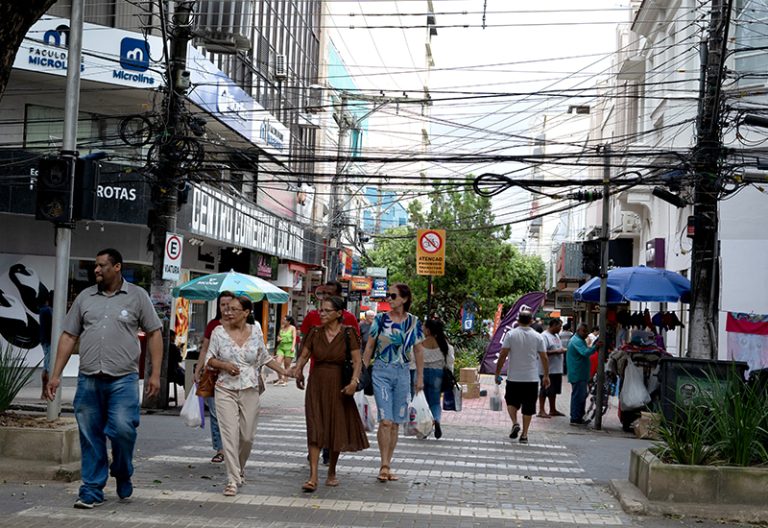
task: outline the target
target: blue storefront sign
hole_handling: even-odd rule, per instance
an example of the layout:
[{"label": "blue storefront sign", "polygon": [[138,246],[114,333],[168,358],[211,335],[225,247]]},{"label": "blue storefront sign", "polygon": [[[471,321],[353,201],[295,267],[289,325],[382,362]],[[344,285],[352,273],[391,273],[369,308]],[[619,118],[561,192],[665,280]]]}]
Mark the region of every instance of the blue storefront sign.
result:
[{"label": "blue storefront sign", "polygon": [[387,280],[386,278],[373,278],[373,284],[371,293],[370,297],[379,298],[386,297],[388,289]]}]

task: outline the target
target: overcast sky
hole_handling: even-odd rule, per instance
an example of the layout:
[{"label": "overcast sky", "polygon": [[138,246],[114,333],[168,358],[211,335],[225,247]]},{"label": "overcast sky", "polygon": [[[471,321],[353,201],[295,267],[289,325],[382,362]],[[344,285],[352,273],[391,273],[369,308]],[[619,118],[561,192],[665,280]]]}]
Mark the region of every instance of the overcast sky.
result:
[{"label": "overcast sky", "polygon": [[[531,145],[527,138],[536,134],[531,118],[546,112],[564,112],[570,104],[589,104],[590,100],[538,95],[534,92],[592,87],[609,72],[616,47],[616,25],[630,21],[628,1],[604,0],[539,0],[535,2],[508,0],[433,0],[438,35],[432,37],[431,46],[435,64],[431,71],[426,68],[425,49],[427,0],[363,1],[330,0],[326,27],[360,87],[393,95],[420,96],[417,92],[427,85],[435,102],[431,109],[431,125],[426,125],[418,107],[386,108],[370,118],[368,144],[372,152],[380,150],[419,153],[420,128],[428,127],[431,143],[429,153],[433,155],[466,153],[531,154]],[[424,167],[431,178],[490,172],[507,172],[521,167],[513,164],[483,163],[479,164],[430,164]],[[499,222],[519,219],[527,203],[528,194],[508,191],[494,202]],[[404,126],[401,118],[414,113],[410,126]],[[399,110],[399,120],[386,119]],[[400,164],[400,169],[417,168],[413,165]],[[486,28],[482,28],[484,4]]]}]

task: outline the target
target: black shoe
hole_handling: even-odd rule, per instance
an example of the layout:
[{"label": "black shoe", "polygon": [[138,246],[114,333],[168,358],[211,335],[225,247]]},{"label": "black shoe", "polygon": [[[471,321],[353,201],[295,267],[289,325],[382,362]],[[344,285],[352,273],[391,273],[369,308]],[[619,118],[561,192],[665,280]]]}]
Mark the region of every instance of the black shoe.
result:
[{"label": "black shoe", "polygon": [[572,420],[574,419],[570,420],[570,425],[577,426],[585,426],[589,424],[590,422],[591,421],[582,419],[578,420]]},{"label": "black shoe", "polygon": [[434,427],[434,435],[436,439],[440,439],[442,436],[442,432],[441,427],[439,422],[435,422]]},{"label": "black shoe", "polygon": [[322,453],[322,464],[325,465],[329,465],[329,457],[330,453],[328,448],[323,448]]},{"label": "black shoe", "polygon": [[528,444],[528,437],[526,436],[521,436],[519,439],[519,443],[522,444]]},{"label": "black shoe", "polygon": [[515,423],[512,428],[511,432],[509,436],[510,439],[514,439],[518,437],[519,434],[521,429],[519,424]]}]

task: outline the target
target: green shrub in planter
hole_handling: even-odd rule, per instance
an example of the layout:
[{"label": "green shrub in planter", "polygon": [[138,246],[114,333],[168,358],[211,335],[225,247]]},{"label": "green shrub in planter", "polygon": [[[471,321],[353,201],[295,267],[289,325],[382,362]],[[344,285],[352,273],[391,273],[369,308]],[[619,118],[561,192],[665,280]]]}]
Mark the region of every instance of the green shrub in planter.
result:
[{"label": "green shrub in planter", "polygon": [[0,351],[0,413],[6,411],[10,406],[16,396],[29,381],[35,370],[43,361],[39,362],[34,368],[25,367],[25,361],[28,353],[28,349],[17,348],[7,343]]},{"label": "green shrub in planter", "polygon": [[674,405],[674,416],[671,420],[662,417],[659,430],[662,441],[651,449],[664,462],[687,465],[714,465],[747,466],[768,464],[768,392],[758,384],[747,384],[734,369],[724,384],[713,378],[706,381],[706,390],[700,390],[695,397],[688,399],[679,396]]}]

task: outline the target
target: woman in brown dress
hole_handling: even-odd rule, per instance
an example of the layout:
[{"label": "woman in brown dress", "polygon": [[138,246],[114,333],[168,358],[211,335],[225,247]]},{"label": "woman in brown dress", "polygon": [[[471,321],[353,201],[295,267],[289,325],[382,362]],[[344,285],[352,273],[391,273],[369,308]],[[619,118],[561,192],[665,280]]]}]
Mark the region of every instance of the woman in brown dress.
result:
[{"label": "woman in brown dress", "polygon": [[[309,493],[316,490],[318,481],[318,461],[321,448],[328,448],[330,452],[328,474],[325,484],[332,487],[339,485],[336,469],[340,452],[360,451],[370,446],[353,397],[356,389],[361,368],[360,344],[356,331],[341,324],[344,302],[341,297],[328,297],[322,304],[319,310],[322,326],[313,328],[305,339],[300,357],[294,369],[298,388],[304,389],[303,368],[310,358],[314,358],[314,366],[308,381],[305,399],[305,408],[310,467],[310,476],[301,488]],[[353,364],[353,377],[348,385],[342,386],[342,369],[346,356],[348,348]]]}]

